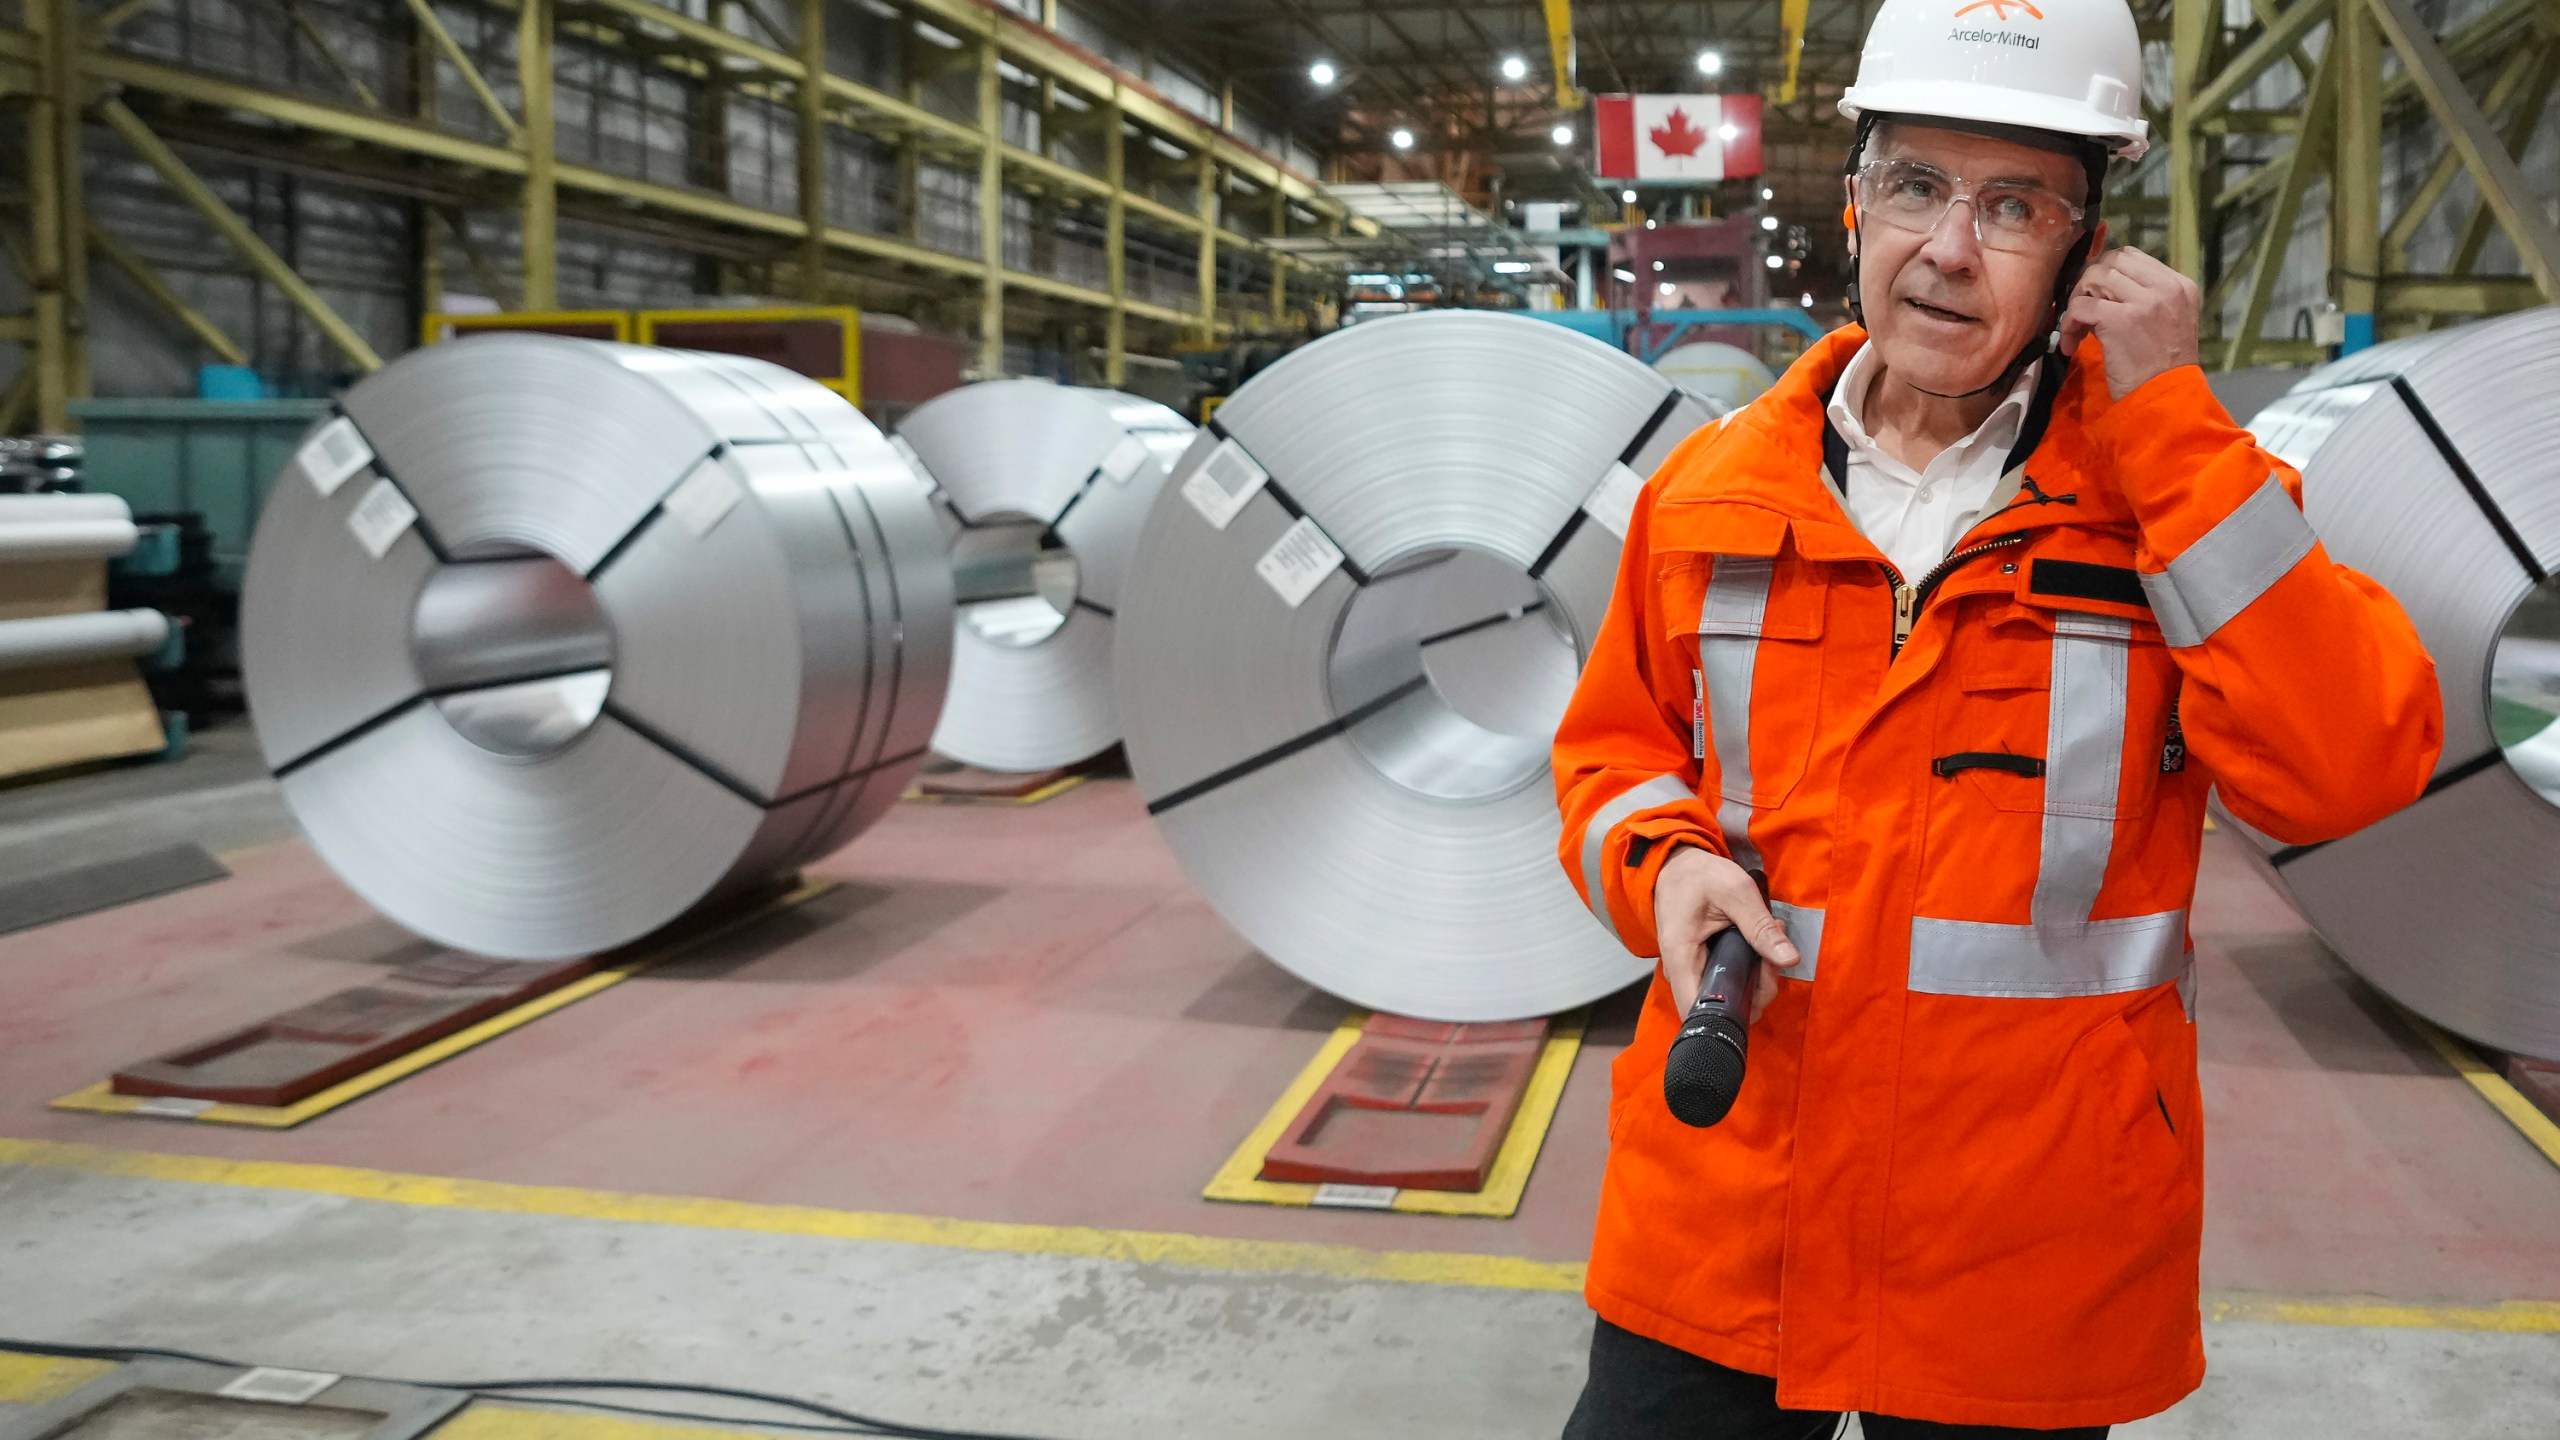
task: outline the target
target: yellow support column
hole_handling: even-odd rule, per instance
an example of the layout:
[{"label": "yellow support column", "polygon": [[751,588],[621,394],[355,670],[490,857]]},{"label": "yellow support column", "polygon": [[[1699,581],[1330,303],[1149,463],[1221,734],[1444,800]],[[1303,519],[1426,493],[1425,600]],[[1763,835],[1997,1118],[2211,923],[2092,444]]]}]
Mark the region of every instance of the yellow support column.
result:
[{"label": "yellow support column", "polygon": [[[1286,311],[1286,282],[1288,258],[1276,250],[1271,255],[1270,318],[1275,329],[1283,324]],[[1285,191],[1275,184],[1269,192],[1271,207],[1269,230],[1272,238],[1285,238],[1288,232],[1289,208]]]},{"label": "yellow support column", "polygon": [[520,244],[522,275],[521,308],[532,312],[558,309],[556,139],[553,115],[553,0],[520,0],[517,62],[522,99],[522,146],[527,162],[522,191]]},{"label": "yellow support column", "polygon": [[1214,339],[1217,293],[1217,259],[1220,171],[1208,153],[1204,149],[1193,156],[1197,171],[1196,214],[1199,221],[1198,274],[1198,318],[1203,340]]},{"label": "yellow support column", "polygon": [[1116,92],[1104,115],[1104,174],[1109,187],[1105,203],[1105,239],[1106,283],[1111,301],[1106,316],[1105,384],[1117,388],[1126,382],[1126,281],[1125,258],[1126,209],[1125,162],[1123,128],[1126,122]]},{"label": "yellow support column", "polygon": [[62,222],[61,132],[69,122],[62,104],[69,80],[60,70],[52,33],[61,16],[53,0],[23,0],[25,26],[37,35],[40,73],[34,92],[28,98],[26,148],[31,250],[29,282],[34,333],[29,365],[34,395],[34,429],[57,432],[69,428],[67,406],[72,370]]},{"label": "yellow support column", "polygon": [[827,62],[823,0],[799,0],[799,55],[804,73],[798,88],[798,177],[803,234],[800,247],[799,288],[802,298],[814,303],[826,298],[825,253],[828,218],[824,86]]},{"label": "yellow support column", "polygon": [[2346,326],[2342,354],[2366,348],[2374,343],[2381,253],[2381,142],[2382,114],[2381,33],[2374,15],[2364,4],[2338,5],[2331,45],[2337,46],[2336,115],[2332,185],[2334,251],[2331,258]]},{"label": "yellow support column", "polygon": [[1004,374],[1004,295],[1002,131],[1001,77],[998,69],[999,47],[991,19],[990,33],[981,43],[978,59],[978,116],[982,141],[978,192],[982,277],[979,320],[981,372],[990,379]]},{"label": "yellow support column", "polygon": [[2202,168],[2195,97],[2220,10],[2218,0],[2173,0],[2172,27],[2173,98],[2169,132],[2169,186],[2170,194],[2169,261],[2173,268],[2201,283],[2203,279],[2200,172]]}]

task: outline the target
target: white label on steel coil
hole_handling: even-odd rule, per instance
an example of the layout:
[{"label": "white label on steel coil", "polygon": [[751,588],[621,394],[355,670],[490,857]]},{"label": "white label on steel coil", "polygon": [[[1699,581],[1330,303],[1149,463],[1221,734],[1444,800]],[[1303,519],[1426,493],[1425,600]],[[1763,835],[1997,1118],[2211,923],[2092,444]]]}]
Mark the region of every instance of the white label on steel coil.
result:
[{"label": "white label on steel coil", "polygon": [[1291,608],[1297,608],[1316,588],[1343,563],[1344,555],[1311,517],[1301,516],[1256,563],[1256,571]]},{"label": "white label on steel coil", "polygon": [[330,496],[350,477],[371,462],[373,455],[369,445],[351,420],[342,416],[333,419],[314,433],[296,453],[296,462],[321,496]]},{"label": "white label on steel coil", "polygon": [[1583,511],[1621,540],[1626,537],[1644,480],[1622,461],[1611,465],[1582,507]]},{"label": "white label on steel coil", "polygon": [[1099,467],[1101,476],[1115,484],[1126,485],[1150,459],[1150,451],[1146,444],[1135,435],[1126,435],[1102,460]]},{"label": "white label on steel coil", "polygon": [[347,516],[347,528],[375,560],[380,560],[418,517],[418,511],[391,480],[380,477]]},{"label": "white label on steel coil", "polygon": [[703,462],[665,498],[663,505],[696,539],[706,535],[744,498],[739,485],[716,460]]},{"label": "white label on steel coil", "polygon": [[1215,528],[1223,530],[1268,480],[1268,474],[1232,440],[1226,440],[1209,453],[1205,461],[1184,484],[1181,494]]},{"label": "white label on steel coil", "polygon": [[1309,1202],[1312,1206],[1346,1208],[1387,1209],[1392,1207],[1399,1193],[1397,1187],[1335,1183],[1324,1183],[1317,1187]]},{"label": "white label on steel coil", "polygon": [[221,1387],[217,1393],[228,1398],[287,1405],[302,1405],[337,1383],[342,1378],[337,1374],[260,1366],[251,1369]]}]

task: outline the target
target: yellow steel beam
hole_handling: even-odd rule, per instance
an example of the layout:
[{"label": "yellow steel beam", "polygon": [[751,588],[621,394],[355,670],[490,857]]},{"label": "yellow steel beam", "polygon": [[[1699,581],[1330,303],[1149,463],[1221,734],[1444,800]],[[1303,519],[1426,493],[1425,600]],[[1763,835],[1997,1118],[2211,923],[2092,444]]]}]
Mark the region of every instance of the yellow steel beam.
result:
[{"label": "yellow steel beam", "polygon": [[69,429],[68,400],[72,398],[71,313],[66,275],[68,260],[63,248],[64,182],[60,164],[64,133],[78,130],[77,112],[67,102],[71,77],[62,74],[58,62],[62,52],[52,44],[51,28],[61,14],[49,0],[32,0],[24,7],[38,62],[38,80],[25,105],[26,130],[24,151],[30,218],[29,286],[34,344],[26,371],[32,378],[33,423],[42,431]]},{"label": "yellow steel beam", "polygon": [[2249,364],[2290,247],[2300,204],[2311,177],[2327,157],[2337,116],[2336,92],[2341,47],[2333,46],[2322,51],[2305,98],[2305,122],[2294,147],[2281,162],[2286,172],[2262,223],[2253,270],[2240,318],[2228,338],[2224,367],[2232,370]]},{"label": "yellow steel beam", "polygon": [[521,305],[528,311],[557,310],[557,218],[558,190],[553,98],[554,0],[521,0],[517,36],[517,58],[522,127],[517,141],[525,163],[520,203]]},{"label": "yellow steel beam", "polygon": [[1105,362],[1105,384],[1116,389],[1125,383],[1127,298],[1125,262],[1126,169],[1122,115],[1116,103],[1102,109],[1105,175],[1109,185],[1105,206],[1105,260],[1107,292]]},{"label": "yellow steel beam", "polygon": [[242,83],[125,55],[93,50],[85,58],[91,75],[141,90],[278,121],[303,129],[434,159],[510,175],[523,175],[527,164],[521,151],[456,136],[422,124],[283,94]]},{"label": "yellow steel beam", "polygon": [[263,277],[276,286],[355,366],[367,371],[379,369],[383,363],[367,342],[343,319],[121,101],[111,98],[101,101],[97,112],[131,149],[220,233]]},{"label": "yellow steel beam", "polygon": [[[2547,51],[2540,69],[2510,115],[2504,138],[2510,152],[2521,154],[2537,127],[2551,96],[2555,81],[2555,61],[2560,61],[2560,51]],[[2467,275],[2476,267],[2490,230],[2492,217],[2485,200],[2476,198],[2459,234],[2447,270],[2454,275]]]},{"label": "yellow steel beam", "polygon": [[2347,318],[2349,344],[2371,343],[2376,281],[2380,270],[2381,140],[2381,44],[2374,14],[2355,0],[2341,0],[2329,46],[2336,54],[2335,111],[2331,264],[2336,273],[2337,299]]},{"label": "yellow steel beam", "polygon": [[[2399,214],[2382,235],[2381,258],[2387,270],[2405,269],[2409,242],[2440,200],[2461,167],[2460,152],[2448,145],[2403,203]],[[2524,45],[2512,51],[2490,85],[2482,103],[2487,110],[2509,108],[2535,71],[2549,69],[2554,51],[2547,45]]]},{"label": "yellow steel beam", "polygon": [[[2202,151],[2197,122],[2208,112],[2194,100],[2220,11],[2216,0],[2173,0],[2172,23],[2173,96],[2168,151],[2170,200],[2169,263],[2190,278],[2203,277],[2202,223],[2204,199],[2201,187]],[[2330,0],[2296,0],[2297,7],[2325,6]]]},{"label": "yellow steel beam", "polygon": [[1000,64],[998,48],[991,34],[979,44],[977,56],[977,116],[982,139],[977,196],[980,254],[982,265],[978,323],[980,346],[979,365],[982,376],[992,378],[1004,375],[1004,282],[1002,153],[1003,149]]},{"label": "yellow steel beam", "polygon": [[804,229],[799,252],[799,286],[802,298],[814,303],[826,298],[825,254],[828,225],[826,108],[823,84],[812,84],[809,77],[826,75],[825,0],[799,0],[798,11],[800,76],[795,85],[796,115],[798,120],[796,153],[799,208]]},{"label": "yellow steel beam", "polygon": [[149,263],[91,220],[88,230],[89,241],[103,257],[129,277],[143,292],[222,360],[232,365],[248,365],[249,356],[236,342],[184,298]]},{"label": "yellow steel beam", "polygon": [[1198,322],[1204,333],[1213,331],[1216,322],[1218,209],[1220,200],[1218,168],[1206,155],[1197,156],[1196,194],[1199,222],[1197,261]]},{"label": "yellow steel beam", "polygon": [[1558,109],[1571,112],[1580,108],[1582,98],[1577,88],[1576,57],[1572,26],[1571,0],[1544,0],[1543,11],[1550,46],[1552,71]]},{"label": "yellow steel beam", "polygon": [[1782,0],[1781,13],[1782,44],[1784,53],[1784,71],[1777,98],[1779,104],[1793,104],[1797,96],[1800,63],[1809,13],[1809,0]]},{"label": "yellow steel beam", "polygon": [[439,53],[457,72],[483,108],[494,120],[509,143],[518,143],[521,133],[517,121],[504,107],[488,83],[437,15],[428,0],[404,0],[413,17]]},{"label": "yellow steel beam", "polygon": [[2408,0],[2368,0],[2369,10],[2403,60],[2427,104],[2472,175],[2484,201],[2515,244],[2521,260],[2548,299],[2560,300],[2560,227],[2553,224],[2536,193],[2479,106],[2462,86],[2458,74]]},{"label": "yellow steel beam", "polygon": [[[2214,75],[2192,91],[2194,98],[2183,107],[2197,119],[2220,112],[2268,66],[2293,51],[2308,33],[2335,8],[2333,0],[2296,0],[2264,27],[2256,39],[2221,66]],[[2200,23],[2206,28],[2196,41],[2199,48],[2210,39],[2210,26],[2219,20],[2219,6],[2206,6]],[[2172,19],[2179,36],[2186,35],[2186,23]],[[2183,84],[2176,94],[2183,96],[2191,93]]]},{"label": "yellow steel beam", "polygon": [[2504,313],[2542,303],[2541,292],[2531,278],[2416,275],[2386,275],[2379,288],[2379,306],[2382,311],[2453,316],[2476,316]]},{"label": "yellow steel beam", "polygon": [[35,318],[31,313],[0,314],[0,343],[25,345],[33,342],[37,333]]},{"label": "yellow steel beam", "polygon": [[88,22],[89,33],[92,38],[105,38],[161,0],[119,0]]},{"label": "yellow steel beam", "polygon": [[5,395],[0,397],[0,434],[15,433],[26,427],[36,410],[36,368],[32,365],[25,365]]}]

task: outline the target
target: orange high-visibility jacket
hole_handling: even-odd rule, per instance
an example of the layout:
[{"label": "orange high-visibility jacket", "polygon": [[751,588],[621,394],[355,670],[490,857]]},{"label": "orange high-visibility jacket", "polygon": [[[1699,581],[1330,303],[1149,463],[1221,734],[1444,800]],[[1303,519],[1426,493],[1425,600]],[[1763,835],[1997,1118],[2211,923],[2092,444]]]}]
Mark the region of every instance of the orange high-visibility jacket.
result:
[{"label": "orange high-visibility jacket", "polygon": [[2236,816],[2286,842],[2307,843],[2356,830],[2419,797],[2439,754],[2441,717],[2433,666],[2401,608],[2371,580],[2331,562],[2298,509],[2299,477],[2234,426],[2194,366],[2171,371],[2112,404],[2094,341],[2082,345],[2026,458],[2017,500],[1980,521],[1930,575],[1899,577],[1844,512],[1825,398],[1865,334],[1852,326],[1817,343],[1764,397],[1677,448],[1649,483],[1627,535],[1616,593],[1556,743],[1564,867],[1597,916],[1639,956],[1658,953],[1651,893],[1664,859],[1683,842],[1762,867],[1802,961],[1750,1034],[1747,1084],[1721,1126],[1691,1130],[1667,1111],[1660,1078],[1678,1020],[1659,972],[1613,1078],[1611,1147],[1586,1289],[1610,1322],[1725,1365],[1776,1377],[1780,1405],[2036,1429],[2119,1423],[2160,1411],[2200,1384],[2201,1127],[2186,931],[2209,784]]}]

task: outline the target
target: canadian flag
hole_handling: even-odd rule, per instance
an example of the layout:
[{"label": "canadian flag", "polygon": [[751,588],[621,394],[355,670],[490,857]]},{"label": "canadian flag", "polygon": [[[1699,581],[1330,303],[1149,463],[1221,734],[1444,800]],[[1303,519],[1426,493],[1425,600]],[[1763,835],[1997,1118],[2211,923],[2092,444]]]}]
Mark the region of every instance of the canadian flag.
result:
[{"label": "canadian flag", "polygon": [[1761,174],[1762,99],[1755,95],[1690,95],[1620,95],[1595,97],[1594,129],[1598,176],[1620,180],[1709,182]]}]

